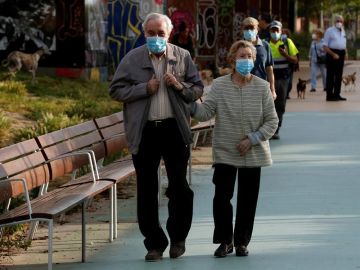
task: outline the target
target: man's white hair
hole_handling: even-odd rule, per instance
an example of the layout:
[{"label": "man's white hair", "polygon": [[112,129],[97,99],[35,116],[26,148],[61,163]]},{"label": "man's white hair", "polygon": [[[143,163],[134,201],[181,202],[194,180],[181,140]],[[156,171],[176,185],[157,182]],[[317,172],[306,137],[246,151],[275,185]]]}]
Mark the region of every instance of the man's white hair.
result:
[{"label": "man's white hair", "polygon": [[149,13],[145,18],[144,22],[143,22],[142,26],[144,30],[145,31],[146,31],[146,27],[147,23],[151,20],[162,20],[166,23],[167,27],[168,34],[170,35],[171,32],[173,28],[173,25],[169,17],[166,15],[158,13]]},{"label": "man's white hair", "polygon": [[337,13],[334,17],[335,23],[338,19],[342,19],[340,20],[344,21],[344,19],[342,15],[338,14]]}]

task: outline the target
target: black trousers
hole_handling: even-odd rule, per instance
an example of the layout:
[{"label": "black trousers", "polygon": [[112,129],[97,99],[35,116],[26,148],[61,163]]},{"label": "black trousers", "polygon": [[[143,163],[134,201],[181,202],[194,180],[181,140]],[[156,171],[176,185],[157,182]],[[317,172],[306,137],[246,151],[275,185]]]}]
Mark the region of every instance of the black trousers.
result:
[{"label": "black trousers", "polygon": [[274,102],[278,118],[279,119],[278,126],[276,133],[278,133],[281,126],[282,126],[283,116],[285,114],[287,98],[287,93],[289,82],[289,78],[275,78],[275,92],[276,90],[277,97]]},{"label": "black trousers", "polygon": [[[240,245],[248,245],[251,239],[253,228],[259,191],[260,185],[261,167],[251,168],[236,168],[232,166],[224,164],[216,164],[213,177],[213,182],[215,185],[215,195],[213,201],[213,213],[215,226],[213,238],[213,243],[224,243],[228,244],[233,242],[235,246]],[[233,208],[231,202],[233,195],[237,173],[238,175],[238,184],[236,212],[235,227],[233,231]]]},{"label": "black trousers", "polygon": [[148,121],[143,131],[142,138],[139,148],[139,152],[133,156],[133,160],[137,176],[137,210],[139,227],[141,232],[145,238],[144,243],[147,250],[157,249],[164,251],[169,243],[166,235],[159,222],[158,203],[158,168],[161,158],[163,158],[168,178],[168,188],[165,195],[168,197],[168,216],[166,228],[171,242],[185,241],[191,226],[193,210],[193,192],[190,188],[186,179],[187,167],[190,151],[189,146],[184,144],[183,140],[175,119],[170,118],[161,122]]},{"label": "black trousers", "polygon": [[335,60],[331,55],[327,54],[326,55],[326,67],[327,69],[326,82],[327,98],[337,98],[340,96],[342,79],[344,65],[345,55],[345,50],[342,50],[330,49],[334,52],[339,55],[339,59]]}]

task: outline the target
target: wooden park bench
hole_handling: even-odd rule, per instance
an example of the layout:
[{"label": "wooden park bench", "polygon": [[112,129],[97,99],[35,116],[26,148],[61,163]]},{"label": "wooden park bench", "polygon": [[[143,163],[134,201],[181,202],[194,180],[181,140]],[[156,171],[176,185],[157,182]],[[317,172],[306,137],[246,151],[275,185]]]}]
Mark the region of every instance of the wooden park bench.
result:
[{"label": "wooden park bench", "polygon": [[[11,145],[0,149],[0,202],[5,202],[7,206],[5,212],[0,215],[0,228],[21,223],[34,223],[42,221],[48,222],[48,269],[52,269],[53,240],[53,224],[56,217],[79,205],[82,205],[82,261],[85,261],[86,249],[86,225],[85,212],[87,202],[97,194],[109,190],[110,206],[109,238],[111,242],[116,236],[117,213],[116,208],[116,184],[127,179],[135,173],[132,161],[128,156],[104,166],[101,162],[113,153],[122,151],[126,149],[126,143],[121,112],[113,115],[96,119],[50,133],[22,142]],[[61,177],[68,176],[72,175],[71,180],[47,192],[48,184],[55,181]],[[21,196],[25,196],[25,202],[19,206],[11,209],[10,200]],[[32,198],[29,193],[32,189],[41,187],[40,196]],[[89,169],[88,173],[77,177],[77,172],[85,168]]]}]

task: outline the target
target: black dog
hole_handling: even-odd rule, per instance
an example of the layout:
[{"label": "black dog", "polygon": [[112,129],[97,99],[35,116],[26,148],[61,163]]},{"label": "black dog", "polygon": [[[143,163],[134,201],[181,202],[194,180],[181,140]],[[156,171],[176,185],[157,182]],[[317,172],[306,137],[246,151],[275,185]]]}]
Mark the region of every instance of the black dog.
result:
[{"label": "black dog", "polygon": [[304,80],[303,80],[299,78],[299,80],[297,84],[297,90],[298,98],[306,99],[305,98],[306,86],[306,82],[308,81]]}]

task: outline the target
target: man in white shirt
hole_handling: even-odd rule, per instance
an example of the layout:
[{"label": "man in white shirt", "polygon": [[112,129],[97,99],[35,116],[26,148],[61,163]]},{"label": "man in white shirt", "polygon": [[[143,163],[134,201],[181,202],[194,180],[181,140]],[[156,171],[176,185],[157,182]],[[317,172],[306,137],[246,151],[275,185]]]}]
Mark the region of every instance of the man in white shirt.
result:
[{"label": "man in white shirt", "polygon": [[344,20],[341,15],[335,15],[335,25],[327,29],[324,36],[324,49],[326,52],[326,66],[327,70],[326,81],[326,88],[327,92],[326,101],[345,101],[346,99],[340,95],[342,78],[344,63],[346,52],[346,37],[344,27],[343,28]]}]

